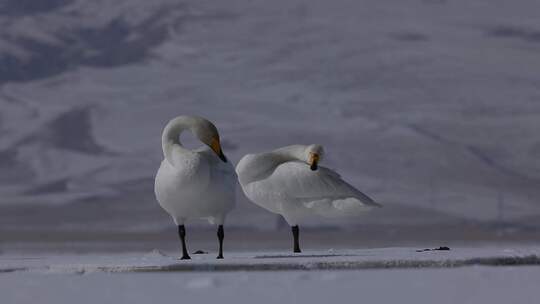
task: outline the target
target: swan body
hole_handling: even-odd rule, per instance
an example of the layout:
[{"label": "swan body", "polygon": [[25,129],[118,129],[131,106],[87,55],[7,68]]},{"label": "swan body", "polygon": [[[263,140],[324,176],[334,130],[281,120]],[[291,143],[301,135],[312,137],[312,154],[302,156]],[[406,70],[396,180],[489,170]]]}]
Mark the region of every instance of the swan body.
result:
[{"label": "swan body", "polygon": [[155,194],[160,205],[172,217],[175,224],[182,225],[189,219],[207,219],[211,224],[223,225],[227,214],[235,207],[235,187],[236,175],[231,163],[224,163],[216,157],[213,151],[207,148],[203,148],[184,153],[175,153],[175,166],[165,159],[161,164],[155,179]]},{"label": "swan body", "polygon": [[[292,145],[269,152],[257,154],[248,154],[241,159],[236,168],[240,184],[246,196],[254,203],[274,213],[282,215],[293,228],[293,234],[298,235],[298,225],[302,220],[315,216],[320,216],[330,218],[354,217],[380,205],[363,193],[342,179],[339,174],[328,168],[317,166],[323,155],[323,148],[318,145]],[[300,252],[299,248],[295,239],[295,252]]]},{"label": "swan body", "polygon": [[[191,116],[179,116],[168,123],[164,129],[162,136],[162,145],[164,157],[155,177],[155,195],[160,206],[168,213],[179,228],[179,234],[182,241],[184,254],[182,258],[188,258],[182,234],[185,234],[185,222],[189,219],[195,219],[204,218],[217,225],[222,229],[227,213],[233,209],[235,204],[235,190],[237,178],[232,164],[224,157],[219,141],[219,136],[216,128],[212,123],[203,118]],[[194,150],[190,150],[182,146],[179,139],[180,134],[188,129],[200,140],[209,146]]]}]

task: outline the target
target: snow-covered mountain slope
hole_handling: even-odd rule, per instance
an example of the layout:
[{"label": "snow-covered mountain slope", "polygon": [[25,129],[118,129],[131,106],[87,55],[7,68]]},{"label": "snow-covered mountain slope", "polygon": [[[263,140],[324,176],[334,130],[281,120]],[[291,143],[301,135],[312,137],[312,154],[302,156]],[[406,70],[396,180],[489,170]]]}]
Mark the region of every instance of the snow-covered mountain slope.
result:
[{"label": "snow-covered mountain slope", "polygon": [[[321,143],[327,148],[326,165],[336,169],[349,181],[386,206],[381,212],[370,214],[358,222],[395,224],[468,219],[486,221],[518,221],[540,215],[540,73],[540,24],[537,1],[413,1],[245,1],[105,0],[95,1],[73,0],[22,1],[8,0],[0,2],[0,209],[20,208],[11,219],[0,218],[0,227],[12,229],[46,223],[48,227],[61,227],[64,221],[72,228],[80,217],[82,226],[94,220],[108,227],[148,229],[169,223],[153,199],[152,180],[161,158],[160,133],[165,122],[178,114],[198,114],[213,120],[221,131],[227,156],[236,163],[244,153],[258,152],[294,143]],[[229,224],[273,226],[276,218],[239,197],[241,201]]]}]

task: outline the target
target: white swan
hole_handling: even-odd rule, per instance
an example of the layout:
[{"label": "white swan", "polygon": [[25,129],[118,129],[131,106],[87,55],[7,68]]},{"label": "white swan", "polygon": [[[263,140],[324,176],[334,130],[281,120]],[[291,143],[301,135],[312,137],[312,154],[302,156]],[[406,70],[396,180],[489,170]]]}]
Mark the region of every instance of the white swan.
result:
[{"label": "white swan", "polygon": [[323,156],[323,148],[319,145],[292,145],[269,152],[257,154],[248,154],[241,159],[236,168],[241,186],[247,197],[256,204],[274,213],[281,214],[292,228],[294,240],[293,252],[301,252],[298,239],[299,230],[298,225],[302,219],[316,215],[326,217],[354,217],[374,207],[380,207],[380,205],[342,179],[339,174],[327,168],[317,166]]},{"label": "white swan", "polygon": [[[182,259],[189,259],[185,241],[185,221],[194,218],[205,218],[218,226],[219,253],[218,258],[223,258],[223,245],[224,231],[223,226],[227,213],[234,208],[235,202],[236,175],[233,167],[223,154],[217,129],[213,124],[204,118],[189,116],[180,116],[173,119],[165,126],[162,136],[162,145],[164,157],[155,179],[155,195],[162,208],[170,214],[178,228],[178,232],[182,245]],[[191,131],[200,141],[208,146],[194,150],[190,150],[182,146],[179,139],[180,134],[186,130]]]}]

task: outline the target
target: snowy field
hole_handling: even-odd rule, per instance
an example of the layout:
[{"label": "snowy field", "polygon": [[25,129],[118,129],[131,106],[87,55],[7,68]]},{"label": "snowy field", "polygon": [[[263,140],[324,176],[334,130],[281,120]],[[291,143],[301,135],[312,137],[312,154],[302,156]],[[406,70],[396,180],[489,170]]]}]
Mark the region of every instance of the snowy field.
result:
[{"label": "snowy field", "polygon": [[[294,143],[321,143],[328,150],[324,165],[339,171],[343,177],[385,206],[381,212],[342,226],[385,224],[400,227],[407,225],[458,225],[468,221],[489,227],[510,225],[521,232],[539,228],[540,140],[538,136],[540,108],[540,28],[538,0],[479,0],[471,1],[417,0],[262,1],[234,0],[228,2],[159,0],[62,0],[30,1],[8,0],[0,2],[0,31],[0,212],[0,230],[12,233],[34,231],[68,231],[85,235],[92,232],[155,232],[170,226],[170,220],[157,205],[152,193],[153,177],[162,158],[159,135],[165,122],[179,114],[197,114],[209,118],[219,127],[226,155],[235,163],[246,153],[259,152]],[[276,221],[270,213],[249,204],[239,194],[237,207],[227,224],[241,228],[274,229]],[[418,233],[431,230],[420,226]]]},{"label": "snowy field", "polygon": [[114,274],[94,273],[79,275],[28,273],[20,273],[0,276],[0,291],[2,291],[2,303],[10,304],[43,303],[75,303],[86,304],[103,303],[107,304],[128,303],[279,303],[401,303],[477,304],[538,303],[538,282],[540,278],[540,267],[487,267],[479,266],[461,269],[394,269],[339,272],[335,271],[307,272],[296,271],[273,273],[265,272],[175,273]]},{"label": "snowy field", "polygon": [[229,252],[222,261],[214,260],[214,254],[194,255],[192,261],[178,261],[174,255],[168,255],[156,250],[145,254],[113,255],[91,255],[13,256],[5,255],[0,257],[0,288],[3,303],[157,303],[199,301],[209,303],[320,303],[357,303],[361,302],[378,303],[527,303],[538,303],[538,283],[540,277],[540,247],[454,247],[449,251],[416,252],[416,248],[395,248],[348,250],[309,251],[296,255],[283,252]]}]

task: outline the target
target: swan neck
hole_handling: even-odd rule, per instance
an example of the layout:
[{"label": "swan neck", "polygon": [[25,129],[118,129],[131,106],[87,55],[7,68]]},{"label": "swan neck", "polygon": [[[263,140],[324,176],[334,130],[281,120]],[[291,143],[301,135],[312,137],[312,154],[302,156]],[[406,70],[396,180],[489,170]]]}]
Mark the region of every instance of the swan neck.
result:
[{"label": "swan neck", "polygon": [[290,146],[282,148],[269,152],[263,153],[256,155],[249,155],[243,158],[237,168],[238,177],[241,184],[246,185],[252,182],[266,178],[269,175],[280,165],[287,162],[297,160],[304,161],[302,156],[304,149],[297,146]]},{"label": "swan neck", "polygon": [[180,150],[180,152],[189,152],[190,150],[182,146],[180,139],[180,135],[186,130],[190,130],[193,123],[187,118],[183,117],[179,117],[170,121],[165,127],[162,134],[162,147],[164,156],[170,164],[174,165],[172,154],[175,148]]}]

